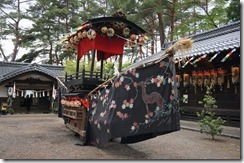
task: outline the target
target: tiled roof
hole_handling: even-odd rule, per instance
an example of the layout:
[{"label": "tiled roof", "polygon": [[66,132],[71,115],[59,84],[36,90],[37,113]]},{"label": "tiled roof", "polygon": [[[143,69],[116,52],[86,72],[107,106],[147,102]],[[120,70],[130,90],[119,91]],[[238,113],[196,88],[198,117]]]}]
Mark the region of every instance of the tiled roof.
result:
[{"label": "tiled roof", "polygon": [[34,71],[40,72],[48,75],[54,78],[62,76],[64,76],[64,67],[62,66],[44,65],[46,64],[39,65],[35,63],[33,64],[27,63],[9,62],[0,62],[0,83],[4,81],[12,78],[18,75],[29,72]]},{"label": "tiled roof", "polygon": [[[200,55],[214,53],[221,51],[240,47],[240,21],[239,21],[224,26],[194,35],[188,37],[193,40],[193,47],[187,52],[183,54],[181,53],[176,53],[174,56],[175,59],[179,58],[183,58]],[[133,67],[136,67],[155,60],[160,58],[160,57],[164,52],[164,50],[161,51],[146,58],[126,68],[125,69],[125,70]],[[169,43],[166,46],[167,48],[171,46],[176,42],[174,41]]]}]

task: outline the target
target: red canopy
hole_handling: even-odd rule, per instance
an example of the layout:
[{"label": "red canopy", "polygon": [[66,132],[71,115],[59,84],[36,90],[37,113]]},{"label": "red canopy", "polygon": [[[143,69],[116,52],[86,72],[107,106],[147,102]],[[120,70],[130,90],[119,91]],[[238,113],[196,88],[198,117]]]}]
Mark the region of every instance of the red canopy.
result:
[{"label": "red canopy", "polygon": [[97,53],[97,60],[99,61],[101,58],[102,51],[104,54],[104,60],[105,60],[111,56],[116,55],[122,55],[123,53],[125,40],[120,38],[109,38],[105,36],[101,36],[101,34],[97,33],[95,39],[91,40],[87,38],[81,40],[78,45],[78,55],[79,59],[89,51],[92,50],[98,50]]}]

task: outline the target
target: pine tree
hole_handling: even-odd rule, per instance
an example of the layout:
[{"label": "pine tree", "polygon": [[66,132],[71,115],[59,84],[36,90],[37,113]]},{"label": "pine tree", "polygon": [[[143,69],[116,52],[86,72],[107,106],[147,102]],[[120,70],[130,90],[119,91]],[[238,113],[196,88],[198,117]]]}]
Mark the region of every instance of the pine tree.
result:
[{"label": "pine tree", "polygon": [[200,102],[198,103],[203,105],[205,109],[202,110],[201,113],[197,112],[197,116],[201,119],[199,120],[200,128],[200,132],[209,135],[211,135],[212,139],[215,139],[215,135],[220,134],[221,134],[223,130],[224,129],[220,127],[225,123],[225,120],[221,119],[220,117],[216,118],[214,117],[215,115],[214,109],[218,108],[217,107],[216,103],[216,99],[212,96],[212,85],[210,86],[208,86],[206,92],[202,101],[198,101]]}]

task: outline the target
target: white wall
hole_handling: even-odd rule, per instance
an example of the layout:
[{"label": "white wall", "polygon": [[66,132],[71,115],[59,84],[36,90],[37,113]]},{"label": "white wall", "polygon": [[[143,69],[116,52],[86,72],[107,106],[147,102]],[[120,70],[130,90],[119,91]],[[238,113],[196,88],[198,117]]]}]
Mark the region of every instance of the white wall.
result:
[{"label": "white wall", "polygon": [[0,97],[8,97],[7,94],[7,88],[4,86],[0,86]]}]

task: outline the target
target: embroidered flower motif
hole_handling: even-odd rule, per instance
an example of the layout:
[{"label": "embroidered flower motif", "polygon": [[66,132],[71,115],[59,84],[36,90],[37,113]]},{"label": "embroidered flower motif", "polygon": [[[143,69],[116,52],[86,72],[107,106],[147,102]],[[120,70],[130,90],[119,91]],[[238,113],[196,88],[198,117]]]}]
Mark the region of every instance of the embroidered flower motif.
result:
[{"label": "embroidered flower motif", "polygon": [[109,90],[107,88],[105,91],[105,97],[108,97],[109,93]]},{"label": "embroidered flower motif", "polygon": [[115,113],[118,115],[117,116],[123,120],[124,119],[128,118],[128,114],[126,113],[124,114],[119,111]]},{"label": "embroidered flower motif", "polygon": [[133,126],[137,127],[135,126],[138,126],[138,122],[134,122],[133,125]]},{"label": "embroidered flower motif", "polygon": [[162,63],[161,61],[159,66],[161,69],[164,65],[163,61]]},{"label": "embroidered flower motif", "polygon": [[117,113],[117,116],[119,116],[119,118],[123,118],[123,112],[122,114],[119,110]]},{"label": "embroidered flower motif", "polygon": [[174,95],[171,94],[170,96],[170,100],[173,100],[174,99]]},{"label": "embroidered flower motif", "polygon": [[134,103],[134,99],[132,97],[130,100],[130,104],[133,104]]},{"label": "embroidered flower motif", "polygon": [[133,83],[134,87],[137,87],[139,85],[137,84],[139,83],[135,82]]},{"label": "embroidered flower motif", "polygon": [[125,88],[128,92],[130,90],[130,86],[127,84],[126,83]]},{"label": "embroidered flower motif", "polygon": [[117,106],[114,100],[112,100],[111,105],[110,103],[109,109],[114,108],[114,110]]},{"label": "embroidered flower motif", "polygon": [[128,119],[128,114],[126,112],[124,115],[125,120],[127,117]]},{"label": "embroidered flower motif", "polygon": [[145,119],[145,124],[148,124],[149,120],[148,122],[148,119]]},{"label": "embroidered flower motif", "polygon": [[131,130],[133,131],[137,128],[135,126],[131,126]]},{"label": "embroidered flower motif", "polygon": [[147,115],[146,113],[145,118],[148,119],[149,117],[148,113]]},{"label": "embroidered flower motif", "polygon": [[157,106],[156,109],[158,111],[161,109]]},{"label": "embroidered flower motif", "polygon": [[157,84],[157,87],[160,87],[161,85],[159,81]]},{"label": "embroidered flower motif", "polygon": [[122,82],[124,81],[124,77],[122,75],[120,78],[121,83]]},{"label": "embroidered flower motif", "polygon": [[120,85],[120,83],[118,82],[117,83],[116,81],[115,86],[117,89]]},{"label": "embroidered flower motif", "polygon": [[126,105],[124,103],[122,106],[122,109],[125,109],[126,107]]},{"label": "embroidered flower motif", "polygon": [[101,118],[102,116],[103,118],[106,113],[106,110],[105,112],[101,112],[100,114]]},{"label": "embroidered flower motif", "polygon": [[114,110],[117,106],[118,105],[114,104],[113,106]]},{"label": "embroidered flower motif", "polygon": [[171,79],[169,77],[168,79],[168,83],[171,83]]},{"label": "embroidered flower motif", "polygon": [[156,78],[154,78],[154,82],[155,84],[158,83],[158,79]]},{"label": "embroidered flower motif", "polygon": [[100,124],[98,123],[97,127],[100,131],[101,128]]},{"label": "embroidered flower motif", "polygon": [[126,104],[127,102],[127,100],[123,100],[123,104]]},{"label": "embroidered flower motif", "polygon": [[149,115],[151,117],[153,117],[154,113],[153,115],[153,112],[150,112]]},{"label": "embroidered flower motif", "polygon": [[160,74],[159,76],[158,74],[157,79],[160,80],[161,78]]},{"label": "embroidered flower motif", "polygon": [[139,78],[139,73],[136,73],[135,76],[137,78]]}]

